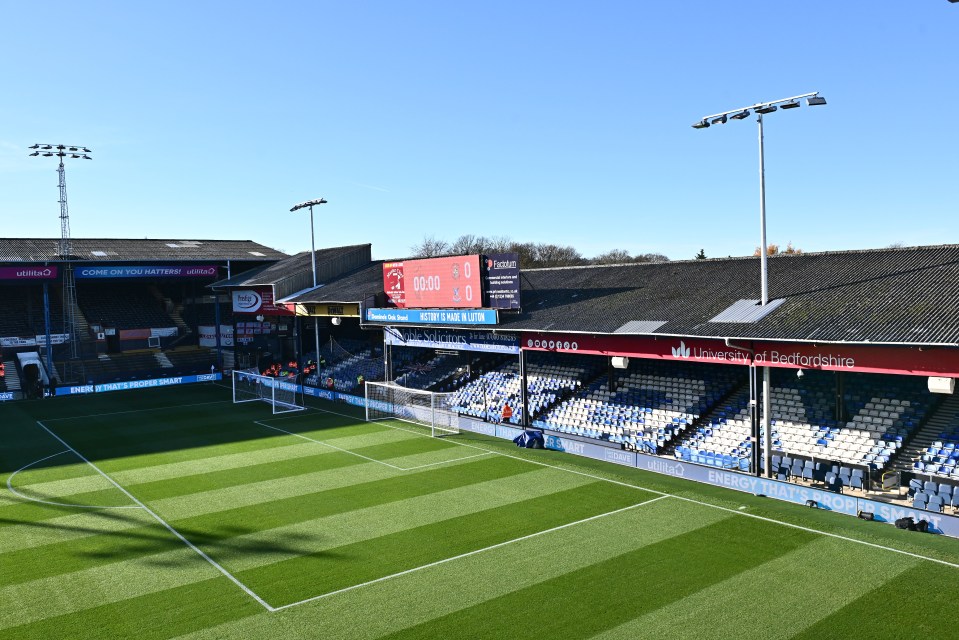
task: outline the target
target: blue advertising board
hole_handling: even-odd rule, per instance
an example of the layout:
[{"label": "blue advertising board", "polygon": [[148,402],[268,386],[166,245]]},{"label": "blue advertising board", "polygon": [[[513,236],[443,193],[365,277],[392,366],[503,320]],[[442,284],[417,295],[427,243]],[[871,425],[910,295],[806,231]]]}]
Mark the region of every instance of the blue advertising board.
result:
[{"label": "blue advertising board", "polygon": [[222,373],[217,373],[139,380],[125,381],[93,385],[83,385],[61,386],[56,389],[55,395],[71,395],[95,393],[158,387],[193,383],[218,381],[222,379]]},{"label": "blue advertising board", "polygon": [[367,308],[365,316],[366,321],[387,324],[422,324],[427,325],[434,324],[457,325],[467,326],[474,325],[496,325],[498,321],[497,311],[493,309],[409,309],[387,308]]},{"label": "blue advertising board", "polygon": [[480,331],[394,327],[384,327],[384,342],[389,345],[472,351],[507,354],[520,354],[519,334],[487,331]]},{"label": "blue advertising board", "polygon": [[[643,470],[803,505],[813,500],[818,508],[857,517],[860,512],[872,513],[875,521],[889,523],[903,517],[912,517],[915,521],[924,520],[929,522],[929,532],[959,538],[959,517],[915,509],[905,506],[836,493],[803,485],[757,477],[733,471],[638,453],[566,438],[557,435],[545,434],[545,445],[547,449],[638,468]],[[460,429],[511,439],[522,432],[518,429],[509,429],[509,433],[479,420],[461,417]]]},{"label": "blue advertising board", "polygon": [[6,401],[13,400],[14,396],[13,392],[0,392],[0,401]]},{"label": "blue advertising board", "polygon": [[218,273],[218,268],[213,265],[195,265],[191,266],[175,265],[114,265],[110,266],[82,266],[75,269],[75,279],[131,278],[184,277],[215,277]]}]

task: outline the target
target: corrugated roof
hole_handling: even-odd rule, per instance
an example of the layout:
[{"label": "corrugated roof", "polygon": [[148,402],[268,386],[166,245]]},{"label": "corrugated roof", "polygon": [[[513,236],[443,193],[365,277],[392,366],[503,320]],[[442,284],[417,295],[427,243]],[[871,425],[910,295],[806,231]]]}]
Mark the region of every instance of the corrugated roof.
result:
[{"label": "corrugated roof", "polygon": [[[302,252],[277,262],[251,270],[230,278],[213,283],[211,287],[219,289],[241,287],[271,286],[275,288],[277,299],[286,298],[297,292],[312,289],[312,260],[310,252]],[[321,249],[316,251],[317,278],[321,289],[324,282],[337,279],[369,264],[371,253],[371,244],[361,244]]]},{"label": "corrugated roof", "polygon": [[[783,299],[779,307],[755,322],[709,322],[738,301],[760,297],[759,257],[603,266],[523,270],[522,313],[500,313],[502,329],[611,334],[630,322],[666,322],[649,334],[680,336],[865,343],[920,344],[959,344],[959,246],[955,245],[772,256],[768,262],[770,299]],[[361,301],[360,292],[382,291],[382,273],[376,269],[363,270],[364,283],[353,280],[341,290],[338,282],[328,282],[321,293],[327,300]]]},{"label": "corrugated roof", "polygon": [[[72,238],[71,243],[74,260],[87,262],[176,261],[251,261],[278,260],[286,258],[287,254],[249,240],[190,240],[156,239]],[[0,238],[0,263],[14,263],[59,262],[59,238]]]}]

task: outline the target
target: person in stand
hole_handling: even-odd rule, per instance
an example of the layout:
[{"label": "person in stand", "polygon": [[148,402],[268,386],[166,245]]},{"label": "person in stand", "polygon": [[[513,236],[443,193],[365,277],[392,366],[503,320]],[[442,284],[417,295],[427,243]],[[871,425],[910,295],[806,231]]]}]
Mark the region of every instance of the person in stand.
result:
[{"label": "person in stand", "polygon": [[335,385],[335,381],[332,377],[328,377],[326,380],[326,385],[329,390],[333,390]]},{"label": "person in stand", "polygon": [[364,381],[364,376],[360,373],[357,377],[357,386],[361,388],[362,388]]},{"label": "person in stand", "polygon": [[501,417],[501,422],[509,422],[513,415],[513,410],[507,401],[503,405]]}]

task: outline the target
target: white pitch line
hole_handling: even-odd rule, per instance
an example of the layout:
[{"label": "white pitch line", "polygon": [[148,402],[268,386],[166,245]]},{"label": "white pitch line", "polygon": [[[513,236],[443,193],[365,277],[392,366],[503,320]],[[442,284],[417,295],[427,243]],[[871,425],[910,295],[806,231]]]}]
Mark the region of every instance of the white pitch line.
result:
[{"label": "white pitch line", "polygon": [[26,495],[18,491],[13,487],[12,482],[13,478],[19,473],[39,463],[62,454],[71,452],[69,449],[59,452],[32,462],[19,469],[9,476],[6,483],[10,492],[22,499],[33,502],[38,503],[56,506],[69,507],[81,509],[140,509],[141,505],[106,506],[90,505],[57,502],[48,500],[44,500]]},{"label": "white pitch line", "polygon": [[465,558],[533,538],[581,524],[620,513],[653,503],[670,496],[662,495],[661,496],[632,505],[572,522],[568,523],[468,552],[378,578],[292,603],[275,607],[273,611],[278,611],[368,586]]},{"label": "white pitch line", "polygon": [[292,432],[273,426],[261,421],[254,421],[255,424],[287,434],[349,454],[371,462],[381,464],[398,471],[411,471],[460,461],[493,454],[488,452],[447,460],[410,467],[403,467],[357,453],[353,451],[333,445],[325,441],[314,439],[299,433]]},{"label": "white pitch line", "polygon": [[186,538],[155,512],[148,507],[107,474],[80,453],[40,421],[36,421],[37,424],[86,463],[123,493],[145,510],[158,522],[220,572],[271,613],[275,609],[218,563]]},{"label": "white pitch line", "polygon": [[402,471],[406,470],[401,467],[354,452],[340,447],[293,432],[269,425],[263,422],[258,421],[254,421],[254,423],[267,428],[303,439],[324,446],[376,463],[386,466],[395,470]]},{"label": "white pitch line", "polygon": [[[706,507],[721,510],[733,514],[756,519],[787,527],[870,547],[959,569],[959,564],[887,546],[861,540],[854,538],[790,523],[729,508],[694,499],[615,480],[601,476],[553,465],[543,462],[488,449],[472,444],[450,440],[451,443],[538,465],[635,489],[657,494],[663,497],[669,497]],[[409,429],[382,423],[385,427],[419,435],[423,437],[431,437],[425,434]],[[322,409],[313,408],[318,411],[340,415],[348,415]]]},{"label": "white pitch line", "polygon": [[421,469],[456,462],[489,455],[492,455],[492,451],[483,453],[446,460],[411,467],[407,467],[402,470],[406,471],[418,470]]}]

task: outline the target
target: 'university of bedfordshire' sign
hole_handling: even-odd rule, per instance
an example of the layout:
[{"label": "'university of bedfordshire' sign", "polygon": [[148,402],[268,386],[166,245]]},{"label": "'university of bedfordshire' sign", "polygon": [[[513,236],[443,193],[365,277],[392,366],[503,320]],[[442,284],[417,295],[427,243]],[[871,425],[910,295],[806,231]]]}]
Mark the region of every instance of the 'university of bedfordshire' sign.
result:
[{"label": "'university of bedfordshire' sign", "polygon": [[386,327],[384,331],[384,340],[386,344],[397,346],[409,346],[414,347],[510,354],[518,354],[520,350],[519,339],[516,334],[499,332],[438,329],[405,328],[401,327],[396,328]]},{"label": "'university of bedfordshire' sign", "polygon": [[473,325],[496,325],[498,321],[497,311],[492,309],[431,309],[425,310],[411,309],[367,308],[365,318],[367,322],[386,324],[420,324]]},{"label": "'university of bedfordshire' sign", "polygon": [[939,375],[949,377],[959,377],[959,349],[947,347],[931,348],[853,345],[826,343],[753,342],[755,353],[749,350],[749,341],[735,341],[736,346],[727,346],[724,340],[717,339],[559,333],[523,332],[521,339],[522,348],[526,350],[686,361],[718,364],[749,365],[754,357],[756,365],[783,368],[916,375]]}]

